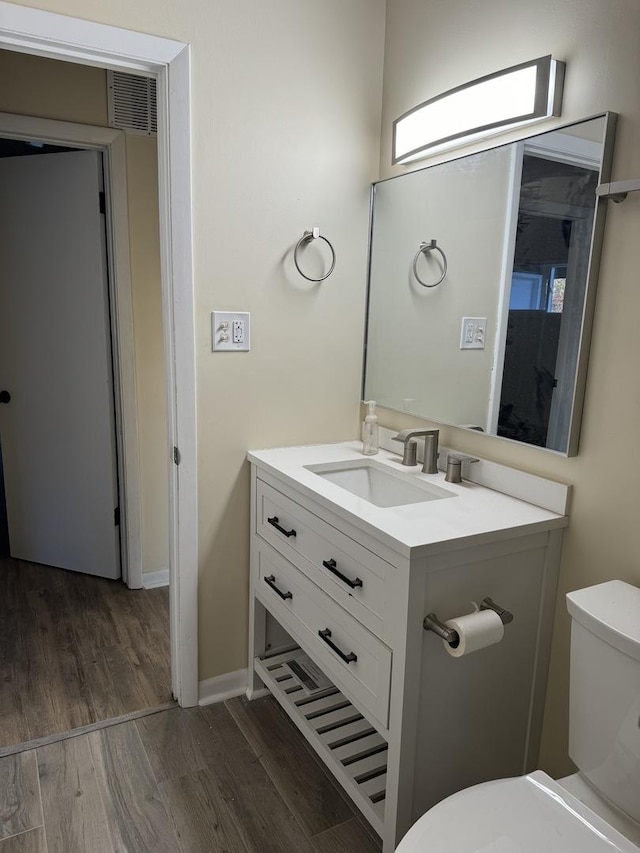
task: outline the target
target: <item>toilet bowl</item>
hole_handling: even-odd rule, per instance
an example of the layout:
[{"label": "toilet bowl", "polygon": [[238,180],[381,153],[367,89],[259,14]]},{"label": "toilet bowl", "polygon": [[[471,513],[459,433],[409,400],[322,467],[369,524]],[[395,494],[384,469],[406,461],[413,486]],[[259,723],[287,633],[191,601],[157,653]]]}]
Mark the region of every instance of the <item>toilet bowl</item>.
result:
[{"label": "toilet bowl", "polygon": [[453,794],[429,810],[412,827],[396,849],[396,853],[618,853],[640,853],[640,590],[617,580],[567,594],[567,606],[572,619],[570,717],[570,755],[580,772],[557,782],[540,770],[521,777],[489,781]]},{"label": "toilet bowl", "polygon": [[[542,771],[536,771],[525,776],[484,783],[464,790],[445,799],[417,821],[397,847],[396,853],[619,853],[640,853],[640,847],[565,788]],[[640,826],[628,827],[640,842]],[[625,823],[624,815],[619,815],[620,827]]]}]

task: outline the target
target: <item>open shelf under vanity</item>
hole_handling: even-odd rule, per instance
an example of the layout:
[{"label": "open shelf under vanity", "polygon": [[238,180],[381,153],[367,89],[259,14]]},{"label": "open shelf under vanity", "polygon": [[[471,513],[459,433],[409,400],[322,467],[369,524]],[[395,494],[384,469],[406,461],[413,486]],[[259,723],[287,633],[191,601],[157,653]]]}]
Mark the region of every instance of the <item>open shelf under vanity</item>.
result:
[{"label": "open shelf under vanity", "polygon": [[387,742],[347,698],[333,684],[318,693],[308,694],[301,679],[288,665],[304,654],[299,647],[285,652],[254,660],[255,670],[285,711],[376,831],[381,835],[383,830],[386,792]]}]

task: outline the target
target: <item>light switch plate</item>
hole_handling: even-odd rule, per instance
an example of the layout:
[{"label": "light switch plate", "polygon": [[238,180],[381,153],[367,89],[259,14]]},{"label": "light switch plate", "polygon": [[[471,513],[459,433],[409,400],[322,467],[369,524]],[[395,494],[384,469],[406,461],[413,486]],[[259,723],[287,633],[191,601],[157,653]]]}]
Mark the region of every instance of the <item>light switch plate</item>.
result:
[{"label": "light switch plate", "polygon": [[235,311],[213,311],[211,317],[212,351],[250,351],[250,313]]},{"label": "light switch plate", "polygon": [[461,325],[460,349],[484,349],[485,345],[487,318],[483,317],[463,317]]}]

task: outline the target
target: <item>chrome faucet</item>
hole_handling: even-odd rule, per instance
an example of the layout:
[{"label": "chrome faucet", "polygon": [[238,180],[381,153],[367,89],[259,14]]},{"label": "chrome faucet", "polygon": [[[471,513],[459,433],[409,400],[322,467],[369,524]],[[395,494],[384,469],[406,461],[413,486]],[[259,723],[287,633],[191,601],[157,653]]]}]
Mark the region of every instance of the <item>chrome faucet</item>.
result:
[{"label": "chrome faucet", "polygon": [[402,464],[406,466],[413,466],[417,464],[417,443],[415,439],[419,437],[424,437],[425,441],[424,452],[424,460],[422,470],[423,473],[434,474],[438,473],[438,448],[439,430],[435,429],[430,430],[420,429],[406,429],[399,432],[393,439],[403,443],[404,448]]}]

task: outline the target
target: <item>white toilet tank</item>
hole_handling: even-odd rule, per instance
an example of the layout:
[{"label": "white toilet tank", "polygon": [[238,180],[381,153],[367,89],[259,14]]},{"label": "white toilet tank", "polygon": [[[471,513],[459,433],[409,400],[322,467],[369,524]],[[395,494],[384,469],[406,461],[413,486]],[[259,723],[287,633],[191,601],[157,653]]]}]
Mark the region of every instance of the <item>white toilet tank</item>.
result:
[{"label": "white toilet tank", "polygon": [[572,620],[571,653],[569,754],[581,772],[601,794],[635,820],[640,822],[640,589],[621,581],[615,580],[567,594],[567,607]]}]

